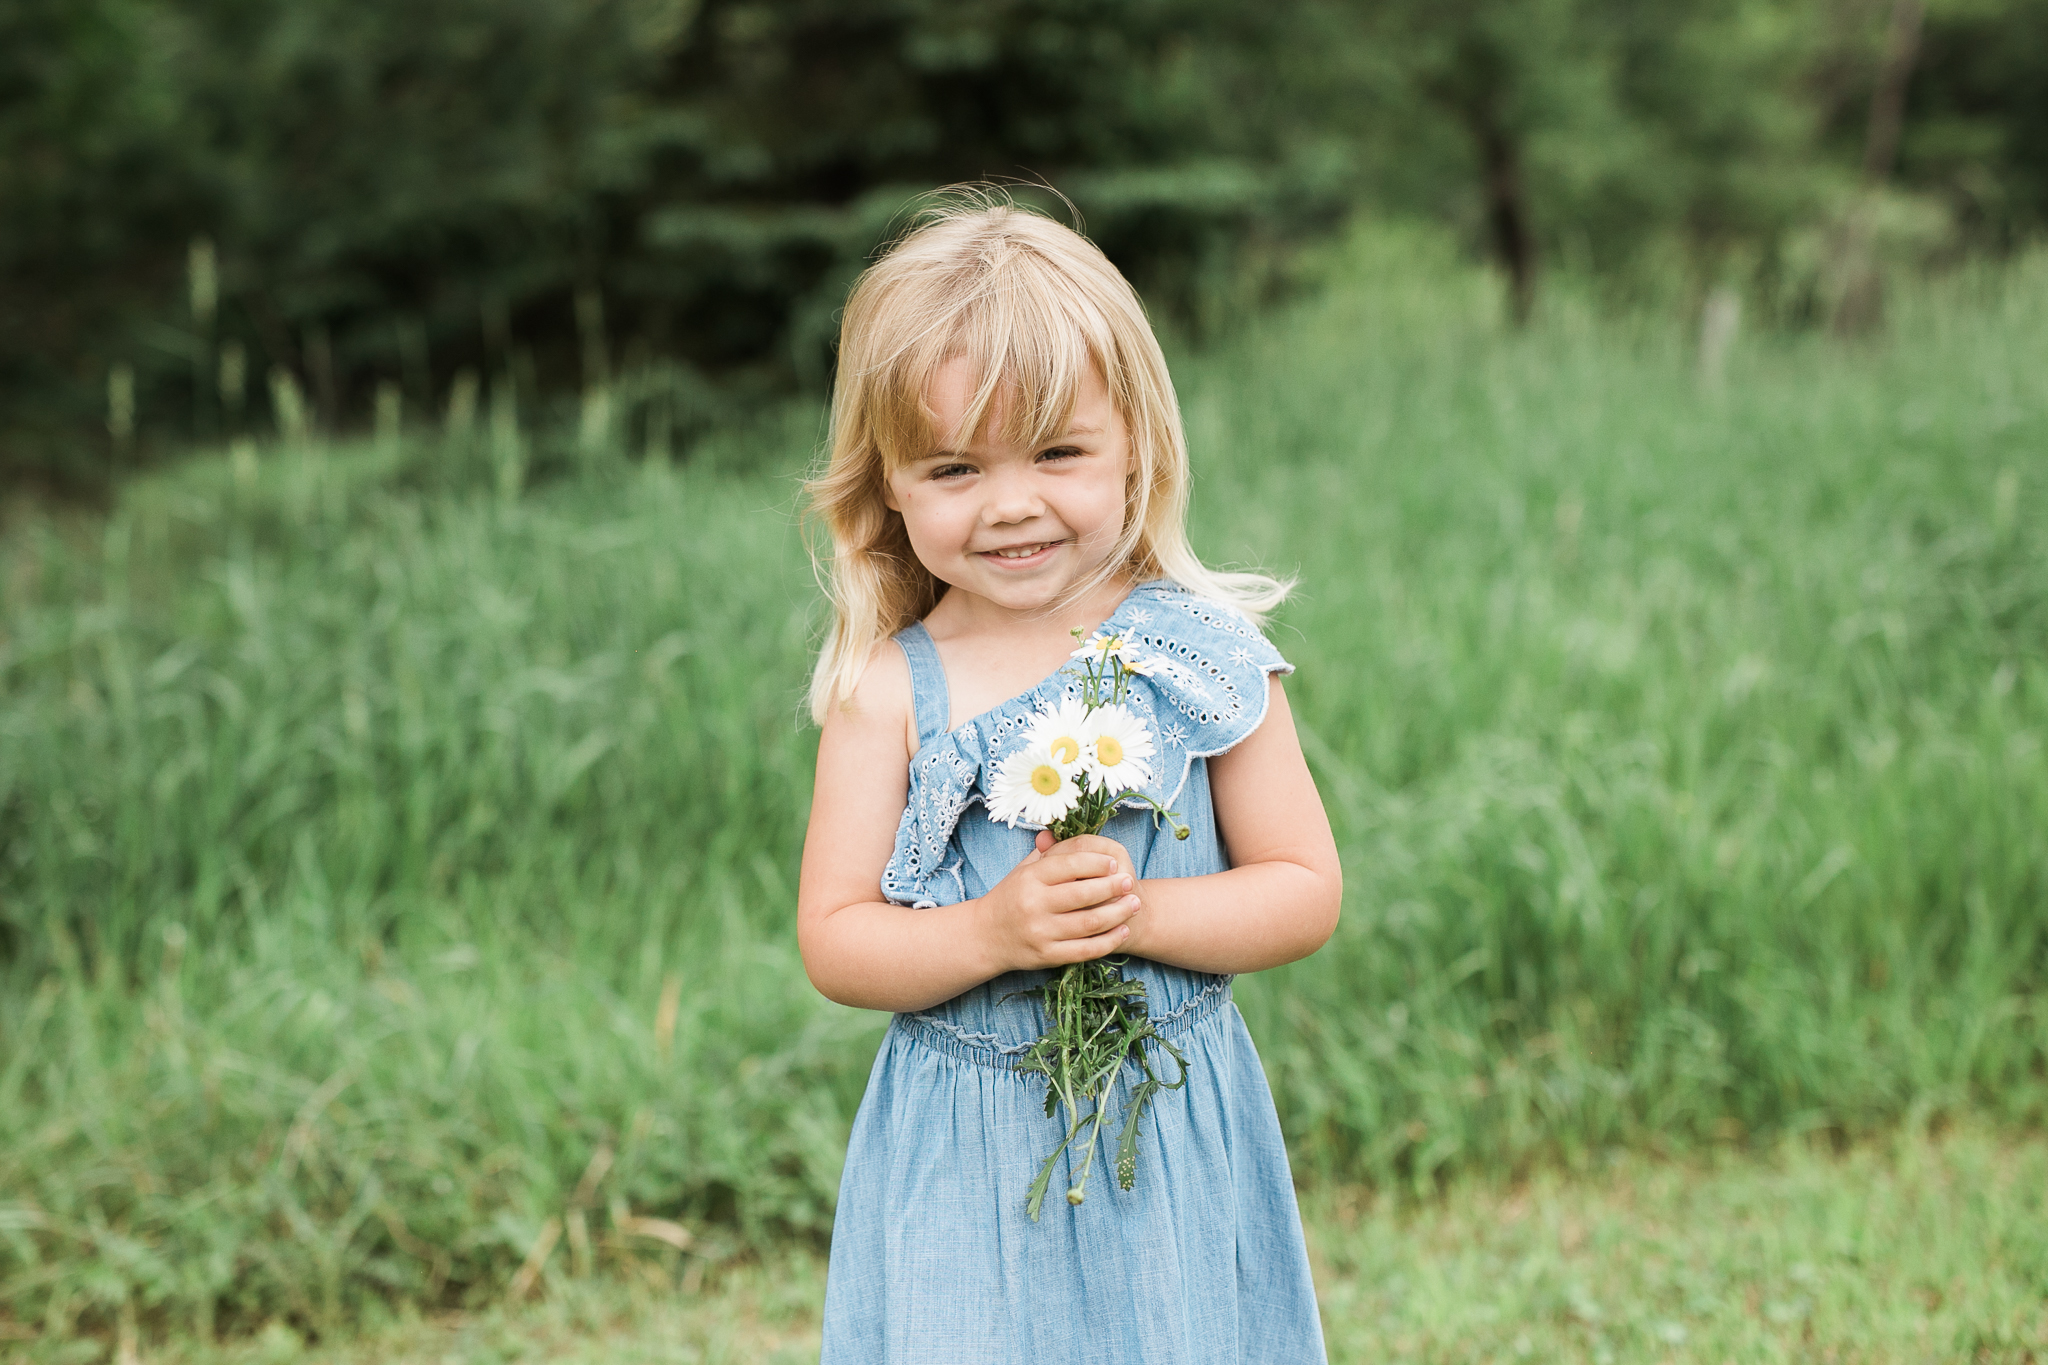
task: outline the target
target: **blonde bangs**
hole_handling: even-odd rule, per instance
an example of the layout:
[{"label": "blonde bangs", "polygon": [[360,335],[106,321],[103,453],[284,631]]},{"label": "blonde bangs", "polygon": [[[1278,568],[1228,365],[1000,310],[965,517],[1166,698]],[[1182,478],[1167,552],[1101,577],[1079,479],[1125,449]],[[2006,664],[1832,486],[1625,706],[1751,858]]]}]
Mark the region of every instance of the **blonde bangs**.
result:
[{"label": "blonde bangs", "polygon": [[[929,456],[935,449],[964,447],[987,428],[994,413],[1002,420],[988,433],[1017,444],[1043,445],[1064,435],[1081,388],[1092,369],[1102,371],[1115,394],[1120,376],[1110,330],[1099,311],[1073,296],[1051,264],[1036,253],[1018,253],[984,271],[966,298],[953,296],[950,279],[919,280],[902,290],[904,296],[930,289],[935,298],[899,297],[898,303],[923,311],[947,311],[946,325],[924,329],[882,362],[867,393],[873,435],[885,474]],[[969,363],[972,392],[957,431],[936,434],[925,397],[939,368],[962,358]]]},{"label": "blonde bangs", "polygon": [[[1128,429],[1131,460],[1124,531],[1102,568],[1051,608],[1057,611],[1113,579],[1171,578],[1195,593],[1235,606],[1258,620],[1291,586],[1259,574],[1220,574],[1200,564],[1185,535],[1188,476],[1185,440],[1167,366],[1136,294],[1099,249],[1071,229],[1013,205],[997,191],[973,189],[945,194],[854,286],[843,317],[828,450],[823,469],[808,482],[810,524],[829,533],[829,553],[810,541],[817,576],[835,611],[809,690],[815,720],[849,703],[877,644],[932,611],[945,587],[914,558],[900,517],[883,503],[887,475],[940,449],[968,444],[1000,413],[999,436],[1024,445],[1046,445],[1064,436],[1082,385],[1098,371]],[[936,434],[925,396],[939,367],[963,356],[972,366],[973,392],[956,432]]]}]

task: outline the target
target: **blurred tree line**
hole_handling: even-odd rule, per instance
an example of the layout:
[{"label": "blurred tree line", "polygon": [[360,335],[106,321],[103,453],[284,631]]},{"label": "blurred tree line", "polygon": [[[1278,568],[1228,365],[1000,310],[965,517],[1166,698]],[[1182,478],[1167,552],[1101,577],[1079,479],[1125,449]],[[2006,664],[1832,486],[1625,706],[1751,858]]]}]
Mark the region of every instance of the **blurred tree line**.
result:
[{"label": "blurred tree line", "polygon": [[1550,264],[1684,299],[1736,287],[1787,322],[1841,317],[1879,258],[2011,248],[2048,219],[2048,0],[1529,0],[386,0],[3,0],[0,40],[0,478],[88,486],[152,451],[300,422],[336,429],[471,410],[482,392],[542,420],[614,394],[602,417],[655,450],[773,396],[827,382],[835,312],[847,284],[916,192],[983,176],[1047,181],[1061,189],[1160,314],[1193,331],[1215,327],[1283,278],[1290,248],[1359,210],[1440,218],[1501,265],[1509,316],[1526,316]]}]

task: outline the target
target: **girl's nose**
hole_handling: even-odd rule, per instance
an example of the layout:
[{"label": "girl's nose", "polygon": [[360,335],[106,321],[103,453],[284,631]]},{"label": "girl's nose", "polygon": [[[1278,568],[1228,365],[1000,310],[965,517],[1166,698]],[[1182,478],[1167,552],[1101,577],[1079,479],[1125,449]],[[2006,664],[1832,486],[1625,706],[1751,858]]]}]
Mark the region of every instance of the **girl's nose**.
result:
[{"label": "girl's nose", "polygon": [[1045,504],[1037,494],[1028,475],[1019,476],[1003,473],[987,480],[984,485],[987,495],[983,505],[982,519],[985,525],[1011,524],[1026,521],[1045,513]]}]

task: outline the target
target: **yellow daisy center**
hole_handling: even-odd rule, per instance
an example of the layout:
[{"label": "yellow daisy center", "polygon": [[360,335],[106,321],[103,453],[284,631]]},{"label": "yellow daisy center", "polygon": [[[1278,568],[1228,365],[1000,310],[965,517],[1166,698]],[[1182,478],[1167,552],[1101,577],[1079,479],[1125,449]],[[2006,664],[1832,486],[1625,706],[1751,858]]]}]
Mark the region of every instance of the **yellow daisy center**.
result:
[{"label": "yellow daisy center", "polygon": [[1077,741],[1070,737],[1060,737],[1050,744],[1050,753],[1060,764],[1072,764],[1079,758],[1080,747]]},{"label": "yellow daisy center", "polygon": [[1059,790],[1062,782],[1062,776],[1056,768],[1049,764],[1041,764],[1034,768],[1030,777],[1031,787],[1041,796],[1051,796]]},{"label": "yellow daisy center", "polygon": [[1124,752],[1119,741],[1112,736],[1104,735],[1096,739],[1096,757],[1103,766],[1113,767],[1123,762]]}]

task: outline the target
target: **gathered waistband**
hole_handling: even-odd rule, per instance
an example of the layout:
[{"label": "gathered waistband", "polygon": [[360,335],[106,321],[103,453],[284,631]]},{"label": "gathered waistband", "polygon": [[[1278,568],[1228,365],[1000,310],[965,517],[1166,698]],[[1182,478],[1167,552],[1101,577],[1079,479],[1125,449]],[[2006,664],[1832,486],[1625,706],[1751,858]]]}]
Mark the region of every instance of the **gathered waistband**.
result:
[{"label": "gathered waistband", "polygon": [[[1005,1044],[996,1034],[974,1032],[954,1022],[931,1014],[896,1014],[892,1026],[910,1040],[955,1059],[998,1070],[1013,1071],[1034,1043]],[[1175,1009],[1150,1019],[1155,1030],[1164,1037],[1177,1038],[1192,1030],[1231,999],[1232,976],[1220,976]]]}]

